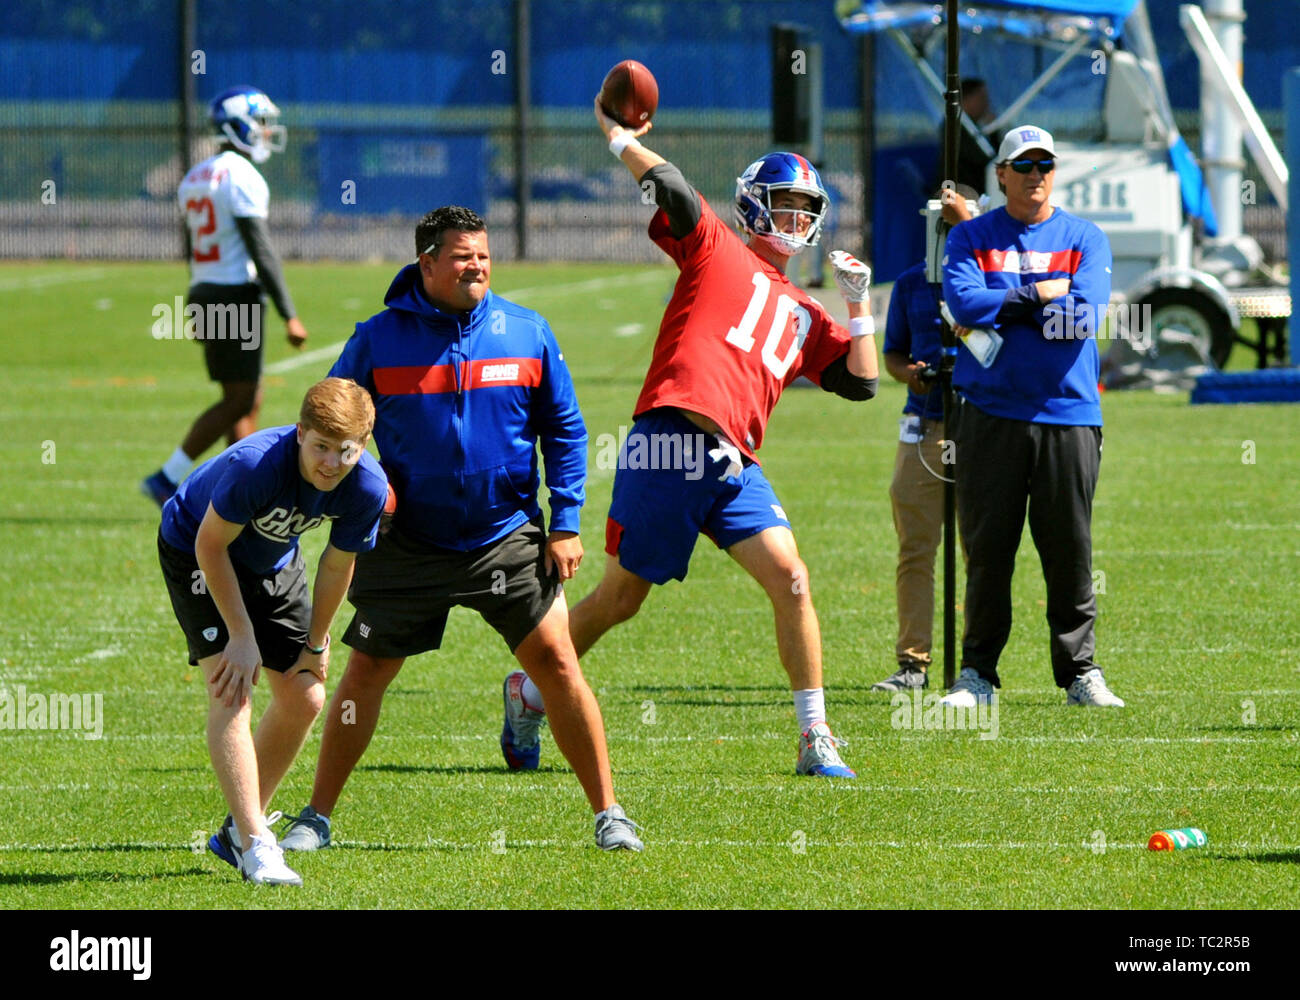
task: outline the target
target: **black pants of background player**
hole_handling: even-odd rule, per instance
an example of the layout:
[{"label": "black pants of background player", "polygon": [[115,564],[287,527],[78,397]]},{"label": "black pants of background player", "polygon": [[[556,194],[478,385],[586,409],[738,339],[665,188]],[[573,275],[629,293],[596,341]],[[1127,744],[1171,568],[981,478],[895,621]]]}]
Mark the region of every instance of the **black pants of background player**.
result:
[{"label": "black pants of background player", "polygon": [[960,408],[956,431],[956,503],[960,535],[966,554],[965,626],[961,667],[971,667],[996,686],[1001,686],[996,667],[1012,628],[1011,581],[1026,514],[1046,584],[1051,661],[1056,684],[1064,689],[1094,666],[1096,605],[1091,574],[1091,519],[1102,445],[1102,428],[1032,423],[991,416],[966,402]]}]

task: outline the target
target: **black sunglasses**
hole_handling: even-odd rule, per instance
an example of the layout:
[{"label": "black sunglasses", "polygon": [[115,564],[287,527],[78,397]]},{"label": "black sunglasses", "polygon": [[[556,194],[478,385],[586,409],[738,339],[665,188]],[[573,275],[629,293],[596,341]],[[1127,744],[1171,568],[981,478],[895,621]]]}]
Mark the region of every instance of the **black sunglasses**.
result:
[{"label": "black sunglasses", "polygon": [[1027,175],[1037,166],[1041,175],[1045,176],[1054,170],[1055,162],[1053,158],[1048,158],[1040,160],[1027,159],[1008,160],[1008,164],[1016,173]]}]

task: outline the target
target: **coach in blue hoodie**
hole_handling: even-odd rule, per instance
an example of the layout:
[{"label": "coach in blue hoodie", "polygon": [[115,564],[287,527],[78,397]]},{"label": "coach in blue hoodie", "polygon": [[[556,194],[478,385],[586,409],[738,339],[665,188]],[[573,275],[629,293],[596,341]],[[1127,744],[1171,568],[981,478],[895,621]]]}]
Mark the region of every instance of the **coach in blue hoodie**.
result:
[{"label": "coach in blue hoodie", "polygon": [[1050,205],[1056,159],[1053,138],[1046,130],[1029,124],[1008,131],[999,148],[995,172],[1007,205],[954,227],[948,237],[944,261],[943,296],[953,316],[962,327],[994,329],[1004,342],[991,361],[960,349],[953,382],[964,399],[956,426],[956,503],[967,566],[962,670],[944,702],[968,708],[989,699],[1000,682],[996,667],[1011,628],[1011,580],[1026,513],[1045,576],[1052,668],[1057,685],[1067,690],[1068,704],[1120,707],[1125,703],[1111,692],[1094,660],[1096,604],[1091,579],[1091,516],[1102,445],[1096,334],[1109,302],[1112,256],[1107,238],[1096,225]]},{"label": "coach in blue hoodie", "polygon": [[[398,501],[393,523],[363,564],[358,562],[348,598],[357,611],[343,638],[353,650],[328,712],[312,799],[280,843],[287,850],[315,850],[330,844],[330,814],[376,727],[383,693],[408,656],[439,648],[450,607],[460,604],[476,610],[497,630],[524,669],[506,677],[502,751],[511,770],[537,768],[538,726],[545,717],[596,813],[596,841],[603,849],[642,849],[633,824],[615,802],[600,708],[580,669],[569,634],[562,581],[573,576],[583,556],[577,528],[584,495],[587,435],[562,352],[544,318],[489,291],[491,265],[485,222],[469,209],[450,205],[428,214],[416,227],[417,262],[402,268],[385,295],[386,310],[359,325],[330,374],[352,378],[373,395],[376,412],[374,438]],[[551,523],[547,533],[538,501],[540,445],[550,497]]]}]

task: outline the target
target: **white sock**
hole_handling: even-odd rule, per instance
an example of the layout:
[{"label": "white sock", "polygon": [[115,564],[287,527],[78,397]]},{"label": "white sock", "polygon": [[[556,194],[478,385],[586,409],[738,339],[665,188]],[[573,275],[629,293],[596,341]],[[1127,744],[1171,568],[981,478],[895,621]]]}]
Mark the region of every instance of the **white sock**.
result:
[{"label": "white sock", "polygon": [[193,461],[179,446],[173,454],[162,467],[163,474],[174,484],[179,484],[185,477],[191,469]]},{"label": "white sock", "polygon": [[806,732],[816,723],[825,721],[824,688],[797,690],[793,691],[793,697],[801,733]]},{"label": "white sock", "polygon": [[541,693],[531,679],[526,675],[525,680],[521,686],[521,692],[525,707],[541,712],[545,712],[544,702]]}]

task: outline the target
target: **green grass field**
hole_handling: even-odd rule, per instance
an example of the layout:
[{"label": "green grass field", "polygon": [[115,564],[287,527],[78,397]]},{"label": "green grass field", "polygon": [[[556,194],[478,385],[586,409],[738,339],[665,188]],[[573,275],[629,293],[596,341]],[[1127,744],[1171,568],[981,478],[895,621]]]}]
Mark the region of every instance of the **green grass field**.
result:
[{"label": "green grass field", "polygon": [[[335,812],[335,849],[293,859],[307,882],[302,890],[252,890],[211,855],[191,850],[225,813],[202,739],[205,695],[167,601],[153,546],[159,512],[136,491],[212,397],[195,344],[152,339],[152,309],[185,289],[181,265],[62,264],[0,265],[0,415],[0,686],[30,692],[103,694],[102,739],[61,731],[0,731],[0,908],[515,907],[1293,908],[1300,904],[1300,498],[1300,407],[1189,408],[1184,395],[1107,394],[1105,455],[1093,526],[1101,608],[1098,657],[1125,710],[1068,710],[1049,673],[1042,579],[1028,537],[1021,546],[996,740],[971,732],[894,729],[889,698],[867,688],[893,669],[895,543],[887,493],[904,390],[887,383],[875,401],[855,405],[816,390],[788,391],[770,423],[763,463],[795,526],[822,621],[830,715],[858,781],[796,779],[793,711],[762,591],[704,540],[685,584],[657,589],[640,617],[607,636],[583,663],[604,710],[620,801],[644,827],[644,854],[611,856],[594,849],[586,800],[547,736],[539,772],[507,773],[498,749],[501,680],[514,662],[494,632],[470,613],[454,613],[443,651],[411,659],[391,690],[378,734]],[[668,268],[500,265],[493,286],[548,315],[566,351],[593,442],[628,423],[672,275]],[[264,425],[292,422],[304,388],[324,374],[355,321],[376,312],[395,267],[322,264],[287,268],[316,358],[299,364],[272,319]],[[590,558],[569,591],[572,602],[597,583],[612,472],[592,467],[582,536]],[[294,813],[308,800],[320,723],[274,804]],[[1186,825],[1208,831],[1209,847],[1165,856],[1143,849],[1153,830]],[[319,532],[304,541],[312,569],[324,537]]]}]

